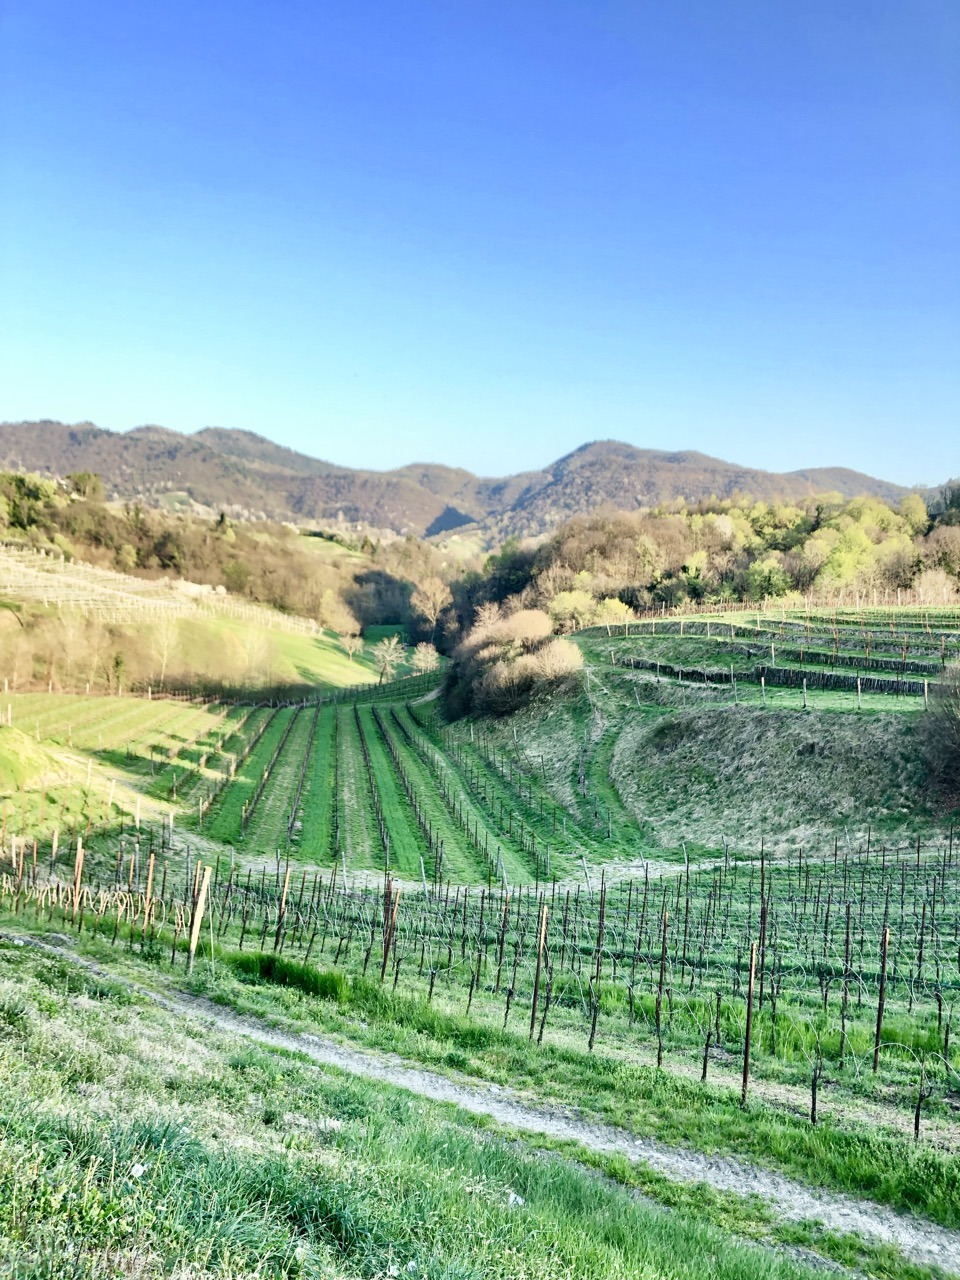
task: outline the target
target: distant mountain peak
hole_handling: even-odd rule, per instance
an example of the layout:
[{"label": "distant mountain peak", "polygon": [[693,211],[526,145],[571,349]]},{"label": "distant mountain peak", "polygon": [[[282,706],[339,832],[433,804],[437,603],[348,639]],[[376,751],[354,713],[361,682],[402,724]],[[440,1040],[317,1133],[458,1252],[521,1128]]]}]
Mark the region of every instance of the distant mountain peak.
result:
[{"label": "distant mountain peak", "polygon": [[614,439],[590,440],[541,470],[500,478],[479,478],[465,469],[421,462],[385,471],[345,468],[295,451],[249,430],[207,427],[188,436],[157,425],[144,425],[121,434],[103,430],[90,423],[67,425],[51,421],[0,423],[0,467],[47,471],[62,475],[81,470],[97,471],[110,492],[144,501],[166,499],[179,490],[204,507],[322,526],[339,520],[403,534],[440,535],[471,524],[490,546],[510,535],[544,535],[566,518],[605,506],[628,510],[683,498],[689,501],[748,493],[760,499],[803,499],[815,493],[836,491],[846,498],[867,494],[896,502],[908,489],[844,468],[819,467],[779,474],[741,466],[694,451],[668,451],[639,447]]}]

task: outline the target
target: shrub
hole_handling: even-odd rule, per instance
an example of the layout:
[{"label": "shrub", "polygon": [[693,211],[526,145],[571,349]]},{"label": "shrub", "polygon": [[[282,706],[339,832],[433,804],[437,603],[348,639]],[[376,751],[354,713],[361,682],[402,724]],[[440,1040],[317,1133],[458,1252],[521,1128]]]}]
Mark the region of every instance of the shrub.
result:
[{"label": "shrub", "polygon": [[580,651],[572,642],[553,638],[550,616],[540,610],[522,609],[504,616],[489,611],[478,621],[455,652],[446,690],[446,709],[452,717],[473,710],[484,714],[503,715],[514,711],[541,687],[570,678],[583,665]]}]

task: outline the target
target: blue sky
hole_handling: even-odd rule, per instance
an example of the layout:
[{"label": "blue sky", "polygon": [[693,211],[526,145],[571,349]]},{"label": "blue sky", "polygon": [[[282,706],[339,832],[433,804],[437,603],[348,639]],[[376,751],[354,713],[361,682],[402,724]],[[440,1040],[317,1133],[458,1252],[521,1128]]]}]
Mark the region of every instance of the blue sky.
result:
[{"label": "blue sky", "polygon": [[6,0],[0,19],[0,419],[51,417],[123,429],[150,421],[188,432],[206,425],[242,427],[339,463],[377,467],[431,459],[495,475],[544,464],[589,439],[612,437],[650,448],[692,448],[772,470],[838,463],[911,484],[960,473],[960,9],[954,0],[626,3],[323,2],[75,4]]}]

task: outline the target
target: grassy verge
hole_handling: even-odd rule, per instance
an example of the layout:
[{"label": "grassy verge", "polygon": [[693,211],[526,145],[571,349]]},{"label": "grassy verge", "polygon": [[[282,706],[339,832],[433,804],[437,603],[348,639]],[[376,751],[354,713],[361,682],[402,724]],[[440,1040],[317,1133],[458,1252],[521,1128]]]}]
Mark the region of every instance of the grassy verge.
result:
[{"label": "grassy verge", "polygon": [[718,1280],[806,1280],[815,1273],[801,1263],[737,1241],[713,1224],[653,1207],[564,1159],[550,1159],[458,1120],[454,1110],[418,1101],[385,1085],[354,1081],[289,1055],[252,1048],[241,1038],[201,1030],[63,962],[0,943],[0,1250],[10,1274],[25,1279],[103,1280],[115,1276],[340,1277],[424,1276],[437,1280],[555,1280],[682,1280],[710,1275]]},{"label": "grassy verge", "polygon": [[[813,1127],[801,1116],[758,1100],[741,1109],[734,1089],[702,1085],[682,1077],[596,1052],[591,1055],[567,1044],[535,1046],[525,1036],[471,1019],[360,977],[324,971],[283,957],[221,953],[215,975],[200,965],[188,987],[237,1011],[297,1030],[330,1033],[367,1047],[393,1052],[442,1072],[453,1072],[531,1093],[536,1100],[567,1107],[574,1097],[582,1113],[643,1136],[709,1153],[736,1155],[808,1182],[919,1213],[950,1228],[960,1226],[960,1159],[928,1143],[915,1145],[893,1130],[830,1118]],[[131,974],[151,982],[150,970],[131,956],[124,958],[104,941],[84,938],[84,949],[111,964],[131,965]]]},{"label": "grassy verge", "polygon": [[197,987],[241,1012],[283,1019],[296,1026],[336,1032],[369,1047],[395,1052],[436,1069],[460,1071],[478,1079],[536,1093],[537,1097],[564,1106],[574,1097],[580,1110],[641,1136],[710,1153],[739,1155],[807,1182],[866,1197],[902,1210],[919,1212],[946,1226],[960,1227],[960,1158],[927,1144],[915,1145],[896,1132],[826,1119],[814,1127],[805,1118],[754,1100],[742,1109],[735,1090],[696,1083],[668,1072],[568,1046],[531,1044],[526,1036],[486,1025],[357,977],[349,979],[340,971],[329,975],[321,992],[315,986],[314,968],[291,960],[266,975],[253,975],[259,985],[251,986],[250,960],[239,961],[244,982],[198,976]]}]

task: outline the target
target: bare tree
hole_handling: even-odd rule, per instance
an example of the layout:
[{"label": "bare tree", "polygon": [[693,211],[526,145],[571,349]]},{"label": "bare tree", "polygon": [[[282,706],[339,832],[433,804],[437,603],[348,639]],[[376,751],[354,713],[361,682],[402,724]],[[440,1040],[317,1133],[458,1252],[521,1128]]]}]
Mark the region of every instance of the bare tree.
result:
[{"label": "bare tree", "polygon": [[453,599],[447,584],[436,576],[429,576],[422,581],[411,597],[411,604],[415,611],[430,624],[431,636],[435,636],[437,621],[441,612]]},{"label": "bare tree", "polygon": [[360,635],[356,633],[346,633],[340,637],[340,644],[352,663],[355,654],[363,648],[363,641]]},{"label": "bare tree", "polygon": [[372,654],[375,668],[379,673],[381,683],[386,679],[391,679],[403,656],[401,642],[399,636],[395,633],[381,640],[374,646]]},{"label": "bare tree", "polygon": [[484,602],[475,609],[473,629],[477,630],[490,628],[496,623],[500,621],[502,615],[499,603],[495,602]]},{"label": "bare tree", "polygon": [[431,644],[423,642],[417,645],[413,655],[412,664],[415,671],[419,674],[424,674],[436,670],[439,664],[439,658],[436,648]]},{"label": "bare tree", "polygon": [[160,618],[153,630],[152,639],[152,649],[154,658],[159,665],[159,688],[163,688],[170,659],[177,646],[179,635],[179,623],[177,618],[169,613],[164,613]]}]

